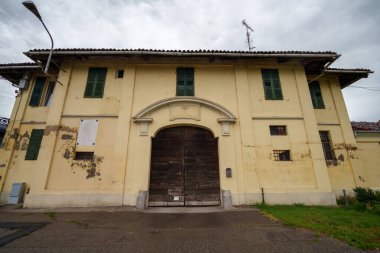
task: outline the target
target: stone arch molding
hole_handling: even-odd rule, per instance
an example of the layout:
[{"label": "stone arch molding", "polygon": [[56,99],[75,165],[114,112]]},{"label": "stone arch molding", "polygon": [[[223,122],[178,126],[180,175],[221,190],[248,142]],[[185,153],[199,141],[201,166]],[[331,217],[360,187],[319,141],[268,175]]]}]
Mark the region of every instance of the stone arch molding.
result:
[{"label": "stone arch molding", "polygon": [[203,106],[210,108],[218,112],[222,116],[216,119],[221,125],[222,135],[226,136],[230,135],[230,125],[236,122],[237,119],[232,112],[227,109],[219,104],[205,99],[194,97],[174,97],[160,100],[144,108],[140,111],[132,118],[134,122],[140,124],[140,136],[148,136],[149,124],[154,120],[148,116],[151,112],[166,106],[170,108],[171,112],[175,111],[176,105],[179,105],[183,108],[192,108],[192,110],[183,117],[178,117],[171,115],[169,120],[181,119],[179,118],[186,119],[200,120],[200,107]]}]

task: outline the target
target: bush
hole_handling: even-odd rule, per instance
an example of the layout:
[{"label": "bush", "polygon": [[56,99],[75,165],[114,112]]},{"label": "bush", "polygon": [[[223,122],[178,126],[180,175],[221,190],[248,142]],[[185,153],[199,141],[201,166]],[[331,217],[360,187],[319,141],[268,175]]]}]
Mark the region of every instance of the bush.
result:
[{"label": "bush", "polygon": [[358,202],[354,203],[351,207],[353,209],[357,211],[366,211],[367,209],[367,204]]},{"label": "bush", "polygon": [[[355,196],[347,195],[346,198],[347,196],[348,204],[351,205],[352,205],[357,202]],[[340,205],[345,205],[345,200],[344,196],[339,196],[341,197],[337,198],[337,204]]]},{"label": "bush", "polygon": [[377,190],[376,192],[369,188],[357,187],[352,190],[355,192],[355,196],[358,202],[365,203],[374,203],[377,201],[375,200],[380,198],[380,194]]}]

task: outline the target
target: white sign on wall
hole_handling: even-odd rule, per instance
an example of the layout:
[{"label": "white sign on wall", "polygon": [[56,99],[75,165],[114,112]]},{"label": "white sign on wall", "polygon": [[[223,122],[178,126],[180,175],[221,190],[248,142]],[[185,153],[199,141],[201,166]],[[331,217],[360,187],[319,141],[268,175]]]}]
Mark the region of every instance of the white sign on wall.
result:
[{"label": "white sign on wall", "polygon": [[96,138],[97,134],[98,126],[99,121],[94,119],[87,119],[85,120],[81,120],[80,123],[79,132],[78,130],[77,146],[94,146],[96,142]]}]

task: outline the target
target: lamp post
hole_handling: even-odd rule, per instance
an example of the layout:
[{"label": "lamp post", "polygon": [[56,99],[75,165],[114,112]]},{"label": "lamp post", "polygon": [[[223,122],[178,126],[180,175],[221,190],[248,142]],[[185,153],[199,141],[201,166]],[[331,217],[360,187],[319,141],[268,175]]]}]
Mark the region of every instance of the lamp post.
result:
[{"label": "lamp post", "polygon": [[53,39],[49,31],[44,23],[40,14],[36,6],[33,1],[25,1],[21,3],[30,11],[40,20],[47,32],[51,40],[51,48],[45,68],[44,72],[47,74],[48,72],[49,67],[53,51],[54,44]]}]

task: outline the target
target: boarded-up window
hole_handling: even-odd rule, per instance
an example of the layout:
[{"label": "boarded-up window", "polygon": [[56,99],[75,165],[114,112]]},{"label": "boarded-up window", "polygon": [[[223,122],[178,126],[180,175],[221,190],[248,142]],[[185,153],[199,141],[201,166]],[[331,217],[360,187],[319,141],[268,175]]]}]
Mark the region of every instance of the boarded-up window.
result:
[{"label": "boarded-up window", "polygon": [[103,96],[105,81],[106,80],[107,68],[89,68],[87,82],[85,90],[84,97],[89,98],[102,98]]},{"label": "boarded-up window", "polygon": [[179,96],[194,96],[194,69],[192,68],[177,68],[177,76],[176,95]]},{"label": "boarded-up window", "polygon": [[311,96],[314,109],[324,109],[325,107],[319,82],[318,81],[314,81],[309,84],[309,88]]},{"label": "boarded-up window", "polygon": [[80,123],[77,140],[77,146],[94,146],[96,143],[96,139],[98,127],[98,120],[94,119],[88,119],[86,120],[81,120]]},{"label": "boarded-up window", "polygon": [[29,103],[29,106],[39,106],[40,104],[41,99],[43,91],[46,78],[42,77],[37,77],[35,81],[35,83],[31,96]]},{"label": "boarded-up window", "polygon": [[44,129],[33,129],[31,135],[28,146],[25,158],[25,160],[37,160],[44,132]]},{"label": "boarded-up window", "polygon": [[263,84],[264,87],[265,99],[270,100],[282,100],[283,98],[280,81],[278,69],[263,69],[261,70],[262,74]]}]

